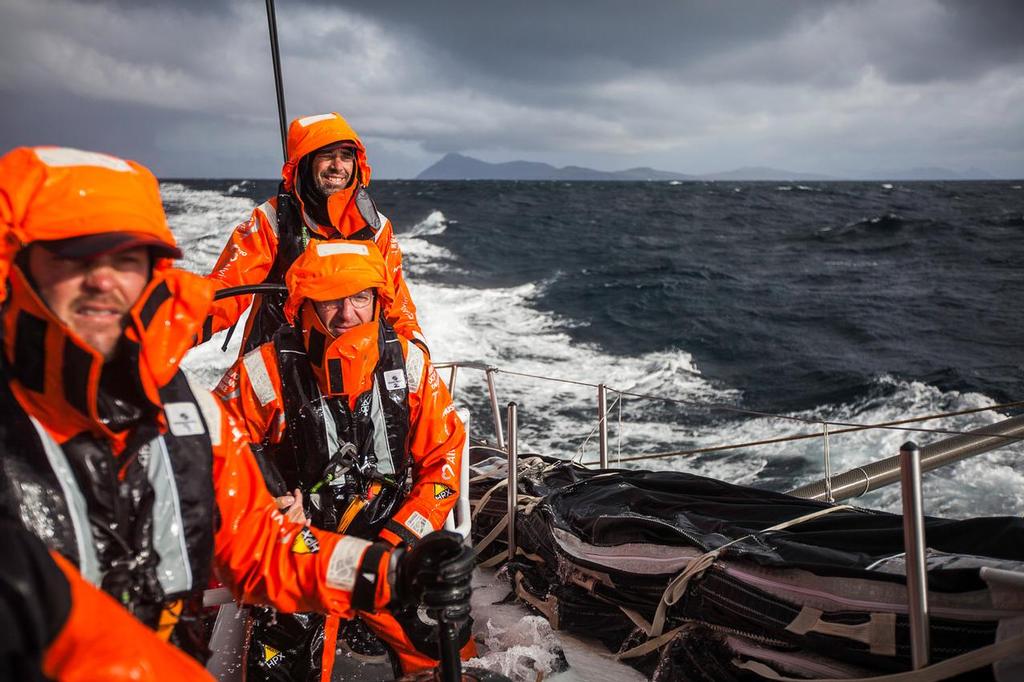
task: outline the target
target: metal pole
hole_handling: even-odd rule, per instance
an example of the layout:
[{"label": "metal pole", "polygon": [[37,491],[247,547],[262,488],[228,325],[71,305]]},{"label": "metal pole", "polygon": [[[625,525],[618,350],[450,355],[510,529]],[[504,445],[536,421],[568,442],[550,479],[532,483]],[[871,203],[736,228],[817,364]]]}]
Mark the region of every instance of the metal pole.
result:
[{"label": "metal pole", "polygon": [[516,515],[518,491],[518,464],[517,460],[518,444],[517,403],[509,402],[507,410],[509,442],[507,456],[508,473],[507,486],[507,502],[508,524],[507,528],[508,560],[512,561],[515,556],[517,547],[516,534]]},{"label": "metal pole", "polygon": [[832,487],[832,476],[830,462],[829,435],[828,423],[822,421],[823,433],[823,451],[825,475],[824,481],[826,489],[825,493],[826,501],[831,504],[835,501],[833,496]]},{"label": "metal pole", "polygon": [[[1015,442],[1024,436],[1024,415],[1014,417],[927,445],[921,449],[922,470],[926,472]],[[895,483],[900,480],[899,455],[867,464],[831,477],[832,494],[837,501],[859,496],[881,487]],[[787,492],[787,494],[806,499],[824,500],[826,496],[825,482],[818,481]]]},{"label": "metal pole", "polygon": [[912,661],[915,670],[927,667],[929,660],[929,615],[927,585],[926,550],[921,485],[921,462],[920,451],[914,442],[908,441],[900,447],[900,465],[904,539]]},{"label": "metal pole", "polygon": [[266,0],[266,4],[275,82],[282,149],[284,159],[287,163],[287,120],[278,41],[276,15],[274,5],[274,0]]},{"label": "metal pole", "polygon": [[604,469],[608,468],[608,445],[607,422],[607,408],[606,387],[603,383],[598,385],[599,439],[599,453],[600,467]]},{"label": "metal pole", "polygon": [[455,395],[455,388],[457,375],[458,365],[453,363],[450,369],[450,375],[448,384],[449,392],[453,399]]},{"label": "metal pole", "polygon": [[505,448],[505,443],[502,431],[500,412],[497,399],[493,376],[496,369],[491,367],[486,370],[486,377],[488,388],[497,442],[498,448]]}]

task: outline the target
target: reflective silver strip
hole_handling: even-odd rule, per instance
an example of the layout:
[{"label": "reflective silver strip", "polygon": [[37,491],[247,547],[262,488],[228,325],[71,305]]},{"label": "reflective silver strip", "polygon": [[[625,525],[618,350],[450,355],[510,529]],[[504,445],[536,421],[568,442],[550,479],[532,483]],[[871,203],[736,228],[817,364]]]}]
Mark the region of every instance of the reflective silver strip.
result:
[{"label": "reflective silver strip", "polygon": [[417,393],[422,383],[425,364],[424,352],[415,343],[409,343],[407,347],[406,366],[406,373],[409,393]]},{"label": "reflective silver strip", "polygon": [[303,127],[307,127],[315,123],[326,120],[330,120],[336,118],[340,118],[337,113],[331,113],[307,116],[297,120],[297,123]]},{"label": "reflective silver strip", "polygon": [[276,399],[276,394],[260,348],[256,348],[244,356],[243,363],[246,368],[252,388],[261,405],[265,406]]},{"label": "reflective silver strip", "polygon": [[379,386],[375,377],[372,390],[372,399],[370,411],[370,415],[374,428],[373,434],[374,450],[377,460],[377,470],[381,473],[387,475],[394,474],[396,470],[393,455],[388,444],[387,427],[384,416]]},{"label": "reflective silver strip", "polygon": [[39,436],[48,460],[60,486],[67,504],[75,536],[79,559],[79,572],[90,583],[99,586],[102,579],[102,573],[93,542],[85,498],[78,486],[77,481],[62,449],[34,417],[29,417]]},{"label": "reflective silver strip", "polygon": [[155,497],[152,511],[153,517],[153,548],[159,556],[157,577],[165,593],[170,594],[192,589],[192,578],[176,481],[170,461],[170,455],[163,437],[159,436],[148,444],[149,452],[147,475]]},{"label": "reflective silver strip", "polygon": [[377,213],[380,226],[377,229],[372,240],[376,242],[380,238],[384,231],[384,227],[387,225],[388,219],[386,216],[378,211]]},{"label": "reflective silver strip", "polygon": [[316,245],[316,252],[318,256],[325,257],[335,255],[351,254],[356,255],[368,256],[369,252],[368,247],[363,244],[356,243],[334,242],[321,242]]},{"label": "reflective silver strip", "polygon": [[257,210],[261,212],[270,225],[275,235],[278,235],[277,211],[273,204],[269,201],[267,201],[257,207]]},{"label": "reflective silver strip", "polygon": [[338,434],[333,414],[330,409],[322,393],[319,398],[321,413],[323,416],[323,420],[329,457],[333,457],[340,447]]},{"label": "reflective silver strip", "polygon": [[50,167],[67,167],[84,166],[99,167],[119,172],[135,173],[132,167],[122,159],[105,154],[64,147],[46,147],[33,149],[37,158]]},{"label": "reflective silver strip", "polygon": [[213,446],[220,446],[222,435],[222,408],[220,403],[210,390],[204,387],[186,371],[185,375],[192,393],[199,407],[206,424],[209,437]]}]

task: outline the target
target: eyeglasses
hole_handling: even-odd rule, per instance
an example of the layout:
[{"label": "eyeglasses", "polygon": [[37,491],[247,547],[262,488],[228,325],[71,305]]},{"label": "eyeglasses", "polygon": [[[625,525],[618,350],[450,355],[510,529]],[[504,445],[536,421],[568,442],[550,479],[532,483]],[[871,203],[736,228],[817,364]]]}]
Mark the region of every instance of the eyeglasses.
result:
[{"label": "eyeglasses", "polygon": [[360,309],[365,309],[373,303],[375,291],[371,288],[369,288],[344,298],[327,301],[318,302],[320,306],[329,309],[337,309],[343,307],[345,301],[349,302],[353,308]]}]

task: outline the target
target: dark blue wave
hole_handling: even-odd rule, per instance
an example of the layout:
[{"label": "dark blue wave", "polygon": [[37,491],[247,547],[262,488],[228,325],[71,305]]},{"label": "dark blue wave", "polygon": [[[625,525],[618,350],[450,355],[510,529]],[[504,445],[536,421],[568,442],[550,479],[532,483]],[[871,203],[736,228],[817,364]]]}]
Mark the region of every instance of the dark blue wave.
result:
[{"label": "dark blue wave", "polygon": [[[595,344],[609,353],[631,355],[676,348],[692,353],[705,377],[743,392],[745,404],[792,410],[868,398],[880,391],[879,376],[927,382],[944,390],[977,391],[1003,402],[1024,397],[1024,278],[1019,265],[1024,259],[1022,192],[1007,182],[914,182],[888,188],[877,183],[808,183],[785,190],[779,183],[625,183],[384,181],[370,187],[376,202],[402,232],[439,209],[451,223],[442,234],[424,237],[456,255],[458,271],[420,275],[413,267],[407,276],[484,289],[544,281],[546,285],[530,304],[566,319],[566,333],[576,341]],[[260,200],[274,190],[275,183],[257,182],[236,190]]]}]

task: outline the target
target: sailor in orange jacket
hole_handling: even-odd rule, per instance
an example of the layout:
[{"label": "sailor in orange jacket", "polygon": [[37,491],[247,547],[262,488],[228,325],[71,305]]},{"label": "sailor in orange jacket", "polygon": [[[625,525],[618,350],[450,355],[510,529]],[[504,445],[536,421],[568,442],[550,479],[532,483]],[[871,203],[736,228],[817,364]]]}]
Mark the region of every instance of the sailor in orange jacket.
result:
[{"label": "sailor in orange jacket", "polygon": [[[283,180],[276,195],[253,210],[249,219],[235,228],[209,277],[222,287],[262,283],[283,283],[286,270],[309,245],[325,239],[352,239],[373,241],[383,256],[394,297],[385,315],[400,334],[426,347],[402,269],[402,256],[390,221],[378,211],[367,190],[371,173],[364,146],[356,133],[338,113],[300,117],[291,122],[287,139],[287,160],[282,169]],[[236,323],[250,303],[253,308],[246,322],[240,356],[268,340],[282,323],[280,300],[272,296],[257,295],[244,297],[231,297],[215,303],[203,331],[202,340]]]},{"label": "sailor in orange jacket", "polygon": [[167,679],[198,681],[213,679],[195,660],[161,640],[107,595],[85,581],[71,565],[58,554],[47,550],[41,541],[18,524],[0,520],[0,633],[0,680],[33,680],[46,678],[71,682],[154,682]]},{"label": "sailor in orange jacket", "polygon": [[202,593],[213,565],[240,600],[270,604],[284,611],[319,611],[348,618],[357,610],[384,608],[401,594],[414,597],[411,578],[417,557],[386,545],[309,528],[286,520],[279,512],[235,423],[212,394],[192,384],[177,367],[208,311],[214,288],[209,280],[171,268],[171,258],[181,256],[166,222],[155,177],[141,165],[106,155],[65,148],[18,148],[0,158],[0,281],[4,281],[3,342],[0,365],[0,517],[19,523],[73,563],[89,583],[99,586],[147,626],[161,629],[177,642],[184,632],[173,625],[183,605]]},{"label": "sailor in orange jacket", "polygon": [[[426,534],[442,527],[460,492],[458,473],[466,434],[447,391],[427,357],[416,345],[403,339],[379,313],[392,303],[392,290],[385,263],[372,242],[333,240],[314,243],[297,259],[285,276],[289,294],[283,311],[291,326],[282,327],[271,341],[249,352],[227,372],[215,391],[246,430],[272,479],[279,475],[278,494],[295,489],[296,506],[303,503],[314,527],[328,528],[397,545],[413,546]],[[388,613],[362,616],[398,656],[404,673],[435,666],[436,644],[419,643],[414,632],[423,627],[407,623],[407,633]],[[330,678],[335,623],[330,623],[321,680]]]}]

